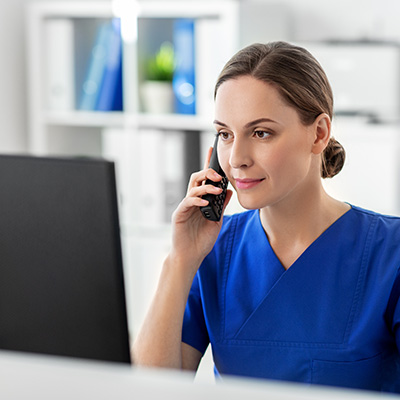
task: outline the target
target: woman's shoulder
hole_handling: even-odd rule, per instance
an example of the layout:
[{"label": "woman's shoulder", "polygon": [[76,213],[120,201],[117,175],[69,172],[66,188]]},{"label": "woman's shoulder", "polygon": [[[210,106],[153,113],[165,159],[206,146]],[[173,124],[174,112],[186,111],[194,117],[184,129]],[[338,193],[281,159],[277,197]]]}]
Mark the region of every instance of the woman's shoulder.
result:
[{"label": "woman's shoulder", "polygon": [[386,219],[387,218],[389,219],[400,220],[400,216],[392,214],[387,214],[380,212],[375,211],[371,209],[367,209],[356,205],[350,204],[352,210],[358,213],[371,216],[374,216]]},{"label": "woman's shoulder", "polygon": [[382,228],[391,229],[400,229],[400,216],[381,213],[371,210],[360,207],[359,206],[351,205],[351,210],[355,217],[361,220],[370,221],[374,221],[377,226],[381,226]]}]

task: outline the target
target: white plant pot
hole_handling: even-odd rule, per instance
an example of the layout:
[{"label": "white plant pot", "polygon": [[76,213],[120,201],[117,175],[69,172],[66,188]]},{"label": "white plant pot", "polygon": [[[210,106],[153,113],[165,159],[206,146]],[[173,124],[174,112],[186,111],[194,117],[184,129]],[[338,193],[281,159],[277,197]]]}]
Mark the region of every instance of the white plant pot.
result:
[{"label": "white plant pot", "polygon": [[147,113],[153,113],[157,114],[162,113],[173,113],[174,109],[174,97],[173,90],[171,82],[157,81],[144,81],[141,86],[141,96],[143,111]]}]

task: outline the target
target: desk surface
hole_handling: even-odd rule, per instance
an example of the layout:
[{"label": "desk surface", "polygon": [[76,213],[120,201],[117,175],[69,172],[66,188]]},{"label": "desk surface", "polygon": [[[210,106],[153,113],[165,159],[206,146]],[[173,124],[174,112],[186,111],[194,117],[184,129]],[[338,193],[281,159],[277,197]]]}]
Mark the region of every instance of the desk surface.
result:
[{"label": "desk surface", "polygon": [[330,389],[318,387],[306,387],[288,383],[280,384],[270,382],[239,379],[226,379],[221,383],[193,383],[193,376],[182,372],[145,369],[127,366],[97,362],[89,362],[55,357],[28,355],[17,353],[0,351],[0,398],[5,399],[60,399],[90,398],[98,400],[107,399],[117,400],[122,399],[179,399],[204,400],[222,399],[237,400],[249,399],[260,400],[312,400],[321,399],[328,400],[385,399],[394,397],[367,392],[351,391],[337,389]]}]

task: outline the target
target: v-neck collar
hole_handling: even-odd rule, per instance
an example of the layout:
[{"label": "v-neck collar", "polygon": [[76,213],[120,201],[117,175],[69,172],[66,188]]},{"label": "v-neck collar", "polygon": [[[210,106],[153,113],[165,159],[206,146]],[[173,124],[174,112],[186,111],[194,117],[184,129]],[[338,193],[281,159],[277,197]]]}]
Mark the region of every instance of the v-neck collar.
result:
[{"label": "v-neck collar", "polygon": [[317,246],[320,241],[323,240],[326,235],[329,235],[331,230],[334,230],[337,225],[341,224],[342,221],[346,219],[348,215],[352,212],[354,207],[351,204],[347,203],[351,207],[330,225],[301,253],[291,265],[287,268],[283,265],[279,258],[276,254],[271,244],[262,224],[260,214],[260,210],[258,210],[257,215],[257,220],[259,228],[265,237],[266,244],[268,248],[272,255],[272,259],[279,265],[283,273],[293,268],[296,264],[300,263],[302,258],[310,251],[312,251],[313,247]]},{"label": "v-neck collar", "polygon": [[[249,340],[259,342],[284,341],[309,343],[310,332],[319,332],[317,336],[322,345],[328,343],[334,346],[342,346],[350,321],[349,316],[353,309],[354,295],[357,285],[363,284],[359,280],[360,272],[363,267],[364,254],[369,250],[364,241],[370,227],[358,233],[359,225],[356,215],[357,208],[352,207],[327,228],[302,254],[287,271],[282,266],[278,269],[279,262],[270,245],[267,243],[262,253],[271,255],[267,267],[273,266],[274,276],[267,284],[259,285],[264,287],[263,291],[252,288],[250,294],[258,300],[245,312],[239,308],[244,299],[225,295],[230,298],[229,305],[226,309],[228,313],[234,311],[234,322],[225,323],[225,339],[234,341]],[[339,313],[335,329],[320,322],[326,317],[326,310],[333,308],[332,314]],[[356,261],[349,256],[351,250],[355,249]],[[335,309],[339,296],[341,307]],[[254,280],[263,280],[255,273]],[[260,220],[257,229],[263,229]],[[313,321],[305,323],[308,319],[310,315]],[[233,293],[231,284],[228,293]]]}]

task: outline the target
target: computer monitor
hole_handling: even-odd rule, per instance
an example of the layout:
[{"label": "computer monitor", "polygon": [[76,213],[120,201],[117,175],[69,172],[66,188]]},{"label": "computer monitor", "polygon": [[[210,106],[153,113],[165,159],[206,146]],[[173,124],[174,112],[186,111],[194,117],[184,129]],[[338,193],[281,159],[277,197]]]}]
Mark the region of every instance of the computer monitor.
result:
[{"label": "computer monitor", "polygon": [[124,286],[114,164],[101,159],[41,157],[14,155],[0,155],[0,349],[74,357],[96,360],[130,363],[129,339]]}]

